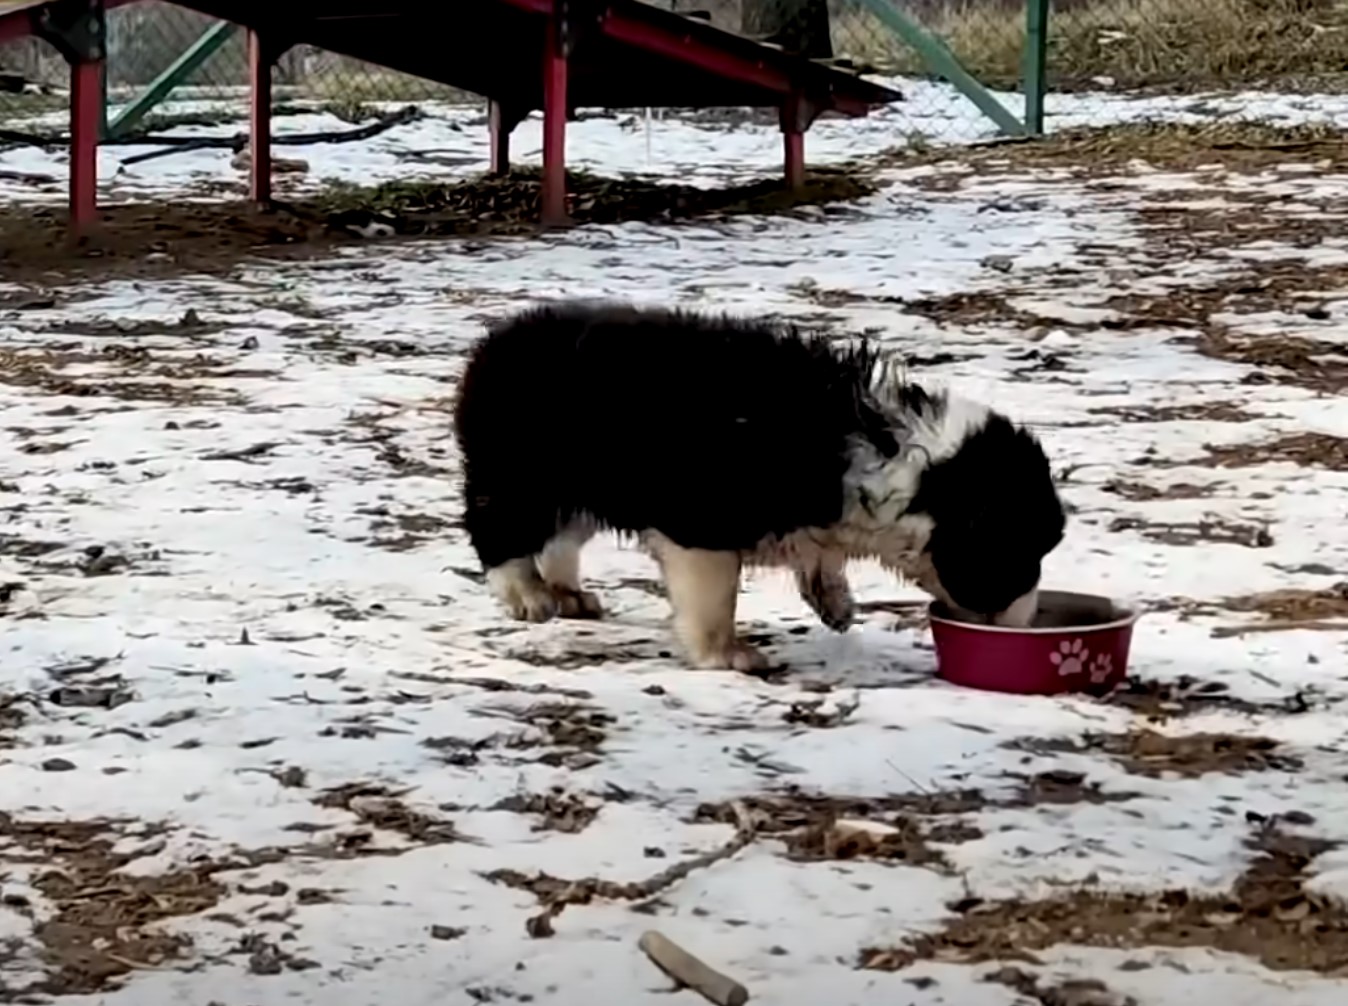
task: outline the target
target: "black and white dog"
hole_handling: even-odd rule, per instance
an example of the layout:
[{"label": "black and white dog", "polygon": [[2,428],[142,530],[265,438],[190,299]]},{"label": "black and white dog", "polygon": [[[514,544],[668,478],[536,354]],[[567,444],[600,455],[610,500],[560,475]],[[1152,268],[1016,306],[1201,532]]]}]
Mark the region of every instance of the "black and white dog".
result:
[{"label": "black and white dog", "polygon": [[827,626],[844,632],[854,616],[844,565],[849,559],[872,558],[949,604],[1008,626],[1029,624],[1035,612],[1041,559],[1061,541],[1066,521],[1046,456],[1033,435],[980,405],[908,384],[896,359],[867,346],[846,346],[778,326],[681,312],[591,305],[534,308],[491,328],[471,353],[459,389],[454,416],[465,478],[466,528],[494,593],[515,618],[599,618],[601,605],[581,584],[578,554],[599,529],[635,534],[661,565],[679,639],[696,668],[761,669],[766,660],[735,633],[739,573],[745,565],[786,566],[794,571],[800,594]]}]

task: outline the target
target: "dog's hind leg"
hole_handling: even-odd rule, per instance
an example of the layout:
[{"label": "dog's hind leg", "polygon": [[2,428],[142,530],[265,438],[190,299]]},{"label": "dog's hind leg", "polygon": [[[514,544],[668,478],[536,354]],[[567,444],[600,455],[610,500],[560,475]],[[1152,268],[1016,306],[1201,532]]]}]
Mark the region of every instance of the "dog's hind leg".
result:
[{"label": "dog's hind leg", "polygon": [[564,618],[601,618],[603,613],[602,605],[594,593],[583,590],[580,572],[580,552],[593,533],[590,527],[578,523],[564,529],[547,543],[538,557],[538,571],[557,603],[557,613]]},{"label": "dog's hind leg", "polygon": [[693,666],[699,669],[730,669],[740,671],[759,671],[767,667],[767,661],[761,653],[737,637],[735,629],[735,610],[739,583],[740,559],[737,553],[682,548],[662,535],[651,534],[646,537],[647,545],[660,563],[674,614],[674,630]]}]

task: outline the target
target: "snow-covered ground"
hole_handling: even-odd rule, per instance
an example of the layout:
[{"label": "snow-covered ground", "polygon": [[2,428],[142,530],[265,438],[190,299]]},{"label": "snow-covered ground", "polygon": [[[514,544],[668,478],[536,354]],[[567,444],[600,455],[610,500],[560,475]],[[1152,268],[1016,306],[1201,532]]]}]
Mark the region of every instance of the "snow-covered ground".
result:
[{"label": "snow-covered ground", "polygon": [[[1306,260],[1309,251],[1281,241],[1168,258],[1133,212],[1144,197],[1199,186],[1186,176],[1126,178],[1111,188],[1015,173],[932,187],[928,170],[892,173],[878,194],[830,216],[585,228],[532,240],[357,245],[326,261],[247,265],[230,277],[92,283],[0,313],[0,405],[7,448],[0,457],[0,669],[0,1001],[28,984],[107,1006],[541,1002],[669,1003],[669,984],[635,947],[638,934],[656,927],[746,984],[761,1003],[1007,1005],[1028,999],[954,951],[894,972],[857,969],[862,954],[943,930],[959,902],[1050,899],[1071,891],[1224,893],[1244,882],[1267,835],[1335,841],[1348,837],[1345,631],[1212,632],[1263,620],[1222,602],[1278,589],[1327,590],[1348,577],[1347,473],[1286,463],[1206,466],[1204,446],[1256,443],[1305,432],[1348,437],[1348,406],[1307,389],[1247,380],[1252,368],[1200,355],[1182,326],[1108,327],[1129,314],[1106,297],[1209,284],[1255,262]],[[489,317],[559,295],[616,297],[780,316],[872,335],[911,354],[921,377],[988,400],[1039,430],[1075,510],[1068,539],[1046,564],[1047,583],[1141,599],[1156,608],[1137,627],[1132,670],[1140,680],[1198,694],[1184,714],[1150,721],[1124,702],[1000,697],[941,685],[914,592],[863,566],[853,580],[871,614],[845,637],[817,626],[782,575],[756,575],[743,594],[742,619],[792,671],[778,683],[681,669],[671,655],[652,564],[636,552],[598,541],[587,554],[587,575],[612,612],[606,623],[528,626],[506,622],[486,596],[462,532],[448,406],[464,351]],[[1048,985],[1067,977],[1102,980],[1115,997],[1039,1001],[1179,1006],[1207,994],[1234,1006],[1329,1006],[1348,991],[1344,977],[1269,969],[1252,956],[1120,939],[1112,949],[1086,924],[1024,966]],[[599,118],[573,128],[574,163],[611,173],[646,170],[714,181],[777,163],[775,130],[654,122],[648,163],[641,126]],[[366,181],[405,172],[407,150],[437,148],[470,172],[484,156],[485,133],[454,109],[365,145],[301,150],[316,174]],[[804,854],[789,829],[807,820],[770,809],[817,794],[855,803],[846,815],[903,824],[922,856]],[[668,886],[567,888],[550,937],[525,932],[542,907],[527,885],[538,870],[565,881],[640,882],[732,839],[722,806],[740,804],[767,835]],[[1286,308],[1222,315],[1230,331],[1311,335],[1335,353],[1348,337],[1348,292],[1314,287]],[[120,195],[170,195],[230,173],[227,153],[182,154],[114,175],[119,150],[104,153],[105,182]],[[1164,744],[1220,734],[1217,756],[1257,737],[1277,743],[1242,760],[1138,758],[1072,742],[1089,734],[1126,741],[1151,728]],[[812,156],[840,161],[894,143],[895,119],[817,126]],[[1348,197],[1348,176],[1301,172],[1257,179],[1292,214],[1301,200]],[[1003,293],[1016,316],[945,324],[913,299]],[[1348,853],[1330,850],[1310,861],[1308,885],[1329,898],[1348,894]],[[1268,532],[1224,545],[1148,532],[1202,522]],[[1148,417],[1148,408],[1221,403],[1219,419]],[[0,154],[0,168],[57,171],[44,154]],[[1348,240],[1315,248],[1317,268],[1348,264]],[[1181,499],[1135,499],[1182,483]],[[1306,919],[1284,904],[1277,926]],[[1193,205],[1216,200],[1208,177]],[[516,148],[533,157],[529,123]]]},{"label": "snow-covered ground", "polygon": [[[700,123],[657,111],[650,117],[627,114],[587,118],[568,127],[568,161],[573,167],[612,174],[637,173],[704,185],[723,185],[781,171],[781,136],[770,114],[762,122]],[[427,116],[364,143],[277,147],[277,155],[306,161],[308,172],[280,180],[283,188],[307,188],[332,180],[367,184],[418,177],[461,178],[483,170],[488,160],[488,135],[483,107],[426,102],[421,105]],[[1105,92],[1049,95],[1047,109],[1049,129],[1058,129],[1154,119],[1189,122],[1255,118],[1283,124],[1312,123],[1348,124],[1348,96],[1283,95],[1256,91],[1146,97]],[[965,142],[993,137],[996,128],[951,86],[937,82],[901,78],[884,80],[906,98],[861,120],[825,119],[815,124],[806,140],[811,164],[834,164],[911,142]],[[121,163],[159,148],[118,144],[101,149],[101,198],[112,201],[159,197],[219,198],[223,187],[239,187],[245,178],[227,150],[192,150],[126,166]],[[0,177],[0,198],[63,200],[64,152],[27,148],[0,152],[0,170],[53,178],[49,184]],[[156,110],[159,115],[233,115],[233,121],[219,125],[180,126],[166,131],[171,136],[234,136],[245,126],[237,118],[245,104],[239,100],[170,101]],[[277,135],[346,131],[353,127],[327,111],[277,117]],[[514,162],[535,165],[541,162],[541,116],[534,114],[511,137]],[[5,128],[43,132],[65,128],[64,111],[23,119],[8,118]],[[994,96],[1018,116],[1024,108],[1020,94],[999,92]]]}]

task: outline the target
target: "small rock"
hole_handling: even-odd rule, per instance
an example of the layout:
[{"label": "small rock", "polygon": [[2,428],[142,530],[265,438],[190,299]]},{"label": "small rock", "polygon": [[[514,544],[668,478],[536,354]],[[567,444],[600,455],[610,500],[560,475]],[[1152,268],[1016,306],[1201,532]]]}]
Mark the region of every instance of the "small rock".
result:
[{"label": "small rock", "polygon": [[465,935],[467,931],[465,928],[447,926],[439,924],[430,926],[430,935],[433,939],[446,941],[458,939]]},{"label": "small rock", "polygon": [[1013,259],[1007,255],[996,254],[987,256],[981,260],[980,264],[985,268],[1005,273],[1010,272],[1014,264]]},{"label": "small rock", "polygon": [[57,757],[45,760],[41,764],[42,771],[57,772],[71,771],[76,769],[76,765],[72,762],[66,759]]}]

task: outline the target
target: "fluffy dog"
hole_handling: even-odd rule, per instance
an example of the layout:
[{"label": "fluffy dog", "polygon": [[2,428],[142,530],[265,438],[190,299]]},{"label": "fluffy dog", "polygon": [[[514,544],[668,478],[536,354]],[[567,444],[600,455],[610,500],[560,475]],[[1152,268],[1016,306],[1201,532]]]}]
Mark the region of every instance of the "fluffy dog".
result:
[{"label": "fluffy dog", "polygon": [[472,351],[460,383],[454,418],[465,478],[465,525],[493,593],[516,619],[599,618],[600,601],[582,587],[578,558],[583,544],[600,529],[636,535],[661,566],[679,640],[698,668],[762,669],[767,661],[735,633],[739,571],[748,564],[793,569],[800,595],[830,628],[846,631],[855,608],[843,568],[849,559],[872,558],[951,605],[1001,624],[1027,625],[1035,613],[1041,559],[1062,540],[1065,518],[1044,452],[1032,434],[982,406],[905,382],[896,360],[864,345],[844,345],[774,325],[672,311],[576,304],[532,309],[494,326]]}]

